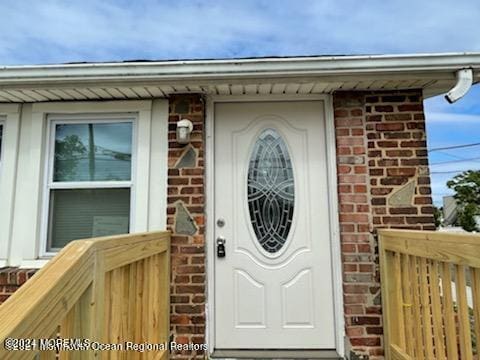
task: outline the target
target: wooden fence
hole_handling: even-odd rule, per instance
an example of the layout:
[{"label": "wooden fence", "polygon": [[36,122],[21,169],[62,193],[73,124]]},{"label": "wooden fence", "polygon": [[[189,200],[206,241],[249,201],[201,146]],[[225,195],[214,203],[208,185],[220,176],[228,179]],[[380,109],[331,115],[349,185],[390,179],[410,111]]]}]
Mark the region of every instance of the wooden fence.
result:
[{"label": "wooden fence", "polygon": [[433,359],[464,360],[477,359],[477,343],[480,339],[480,235],[439,232],[396,230],[379,230],[379,245],[386,359]]},{"label": "wooden fence", "polygon": [[[55,347],[40,352],[40,339],[86,339],[90,344],[83,342],[89,350],[79,351],[59,351],[59,359],[168,359],[168,348],[162,349],[160,344],[167,344],[169,333],[170,234],[166,232],[153,232],[74,241],[69,244],[30,280],[0,306],[0,359],[54,359],[58,356]],[[125,351],[127,341],[136,344],[158,344],[153,351]],[[10,351],[7,347],[20,349],[30,345],[30,351]],[[124,344],[123,352],[108,344]],[[42,341],[43,345],[53,346],[53,341]],[[74,347],[80,344],[68,343]],[[114,350],[105,350],[109,347]]]}]

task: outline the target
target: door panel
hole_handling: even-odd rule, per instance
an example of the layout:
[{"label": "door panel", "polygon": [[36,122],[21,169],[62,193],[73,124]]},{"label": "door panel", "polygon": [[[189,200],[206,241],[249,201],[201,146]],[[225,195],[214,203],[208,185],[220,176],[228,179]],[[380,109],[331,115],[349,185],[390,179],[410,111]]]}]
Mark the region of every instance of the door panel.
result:
[{"label": "door panel", "polygon": [[[226,256],[222,258],[215,257],[215,347],[219,349],[335,349],[335,339],[330,240],[324,113],[324,103],[320,101],[286,102],[219,103],[215,107],[215,238],[225,238]],[[217,219],[224,219],[224,226],[218,226]]]}]

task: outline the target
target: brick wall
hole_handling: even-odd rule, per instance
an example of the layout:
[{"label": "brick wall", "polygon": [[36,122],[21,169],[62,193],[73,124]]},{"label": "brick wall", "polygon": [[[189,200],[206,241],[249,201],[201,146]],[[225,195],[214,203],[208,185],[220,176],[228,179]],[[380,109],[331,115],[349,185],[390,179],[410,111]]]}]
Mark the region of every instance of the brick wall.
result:
[{"label": "brick wall", "polygon": [[[173,341],[180,343],[205,343],[205,278],[204,197],[204,107],[201,96],[179,95],[170,98],[169,123],[168,186],[168,196],[167,219],[168,229],[172,231],[171,261],[172,265],[171,304],[171,326]],[[178,144],[175,139],[176,122],[181,119],[188,119],[192,121],[194,127],[191,137],[191,147]],[[205,357],[203,352],[185,351],[172,354],[174,359],[192,359]]]},{"label": "brick wall", "polygon": [[421,91],[400,91],[379,93],[339,92],[334,95],[334,111],[337,147],[337,161],[340,222],[343,274],[344,305],[348,355],[353,359],[370,359],[381,358],[383,354],[381,306],[377,242],[374,235],[376,228],[397,227],[429,230],[434,229],[434,224],[425,136],[425,126]]},{"label": "brick wall", "polygon": [[29,279],[34,275],[37,269],[20,269],[16,267],[5,267],[0,269],[0,305],[22,285]]},{"label": "brick wall", "polygon": [[[382,358],[383,353],[381,307],[377,247],[374,230],[381,227],[398,227],[433,230],[433,220],[425,136],[425,127],[421,91],[383,92],[382,93],[340,92],[334,94],[334,112],[336,133],[340,228],[341,236],[345,322],[347,338],[347,351],[352,359]],[[171,326],[173,340],[180,343],[203,343],[205,339],[205,281],[204,146],[204,105],[200,95],[177,95],[170,98],[169,124],[168,191],[167,224],[172,233]],[[33,271],[7,268],[0,270],[0,302],[32,275]],[[194,125],[191,144],[184,146],[175,141],[176,122],[183,118],[190,119]],[[174,359],[204,358],[203,352],[187,351],[173,354]]]}]

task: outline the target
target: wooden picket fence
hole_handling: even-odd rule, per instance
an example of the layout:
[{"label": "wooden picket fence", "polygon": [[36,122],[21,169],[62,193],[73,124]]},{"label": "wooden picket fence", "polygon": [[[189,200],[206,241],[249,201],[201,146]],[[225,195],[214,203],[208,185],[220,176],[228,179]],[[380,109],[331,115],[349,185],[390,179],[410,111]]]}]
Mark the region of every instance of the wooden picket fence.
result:
[{"label": "wooden picket fence", "polygon": [[[169,334],[170,232],[152,232],[74,241],[69,244],[30,280],[11,296],[0,308],[0,359],[57,359],[109,359],[168,359],[168,349],[153,351],[107,351],[108,344],[123,344],[128,341],[137,344],[167,344]],[[97,344],[93,349],[82,351],[59,351],[52,350],[39,351],[38,346],[28,351],[11,351],[6,345],[21,348],[32,343],[19,343],[18,339],[58,339],[86,339]]]},{"label": "wooden picket fence", "polygon": [[477,359],[477,342],[480,338],[480,235],[439,232],[400,230],[379,230],[379,245],[386,359],[427,359],[470,360]]}]

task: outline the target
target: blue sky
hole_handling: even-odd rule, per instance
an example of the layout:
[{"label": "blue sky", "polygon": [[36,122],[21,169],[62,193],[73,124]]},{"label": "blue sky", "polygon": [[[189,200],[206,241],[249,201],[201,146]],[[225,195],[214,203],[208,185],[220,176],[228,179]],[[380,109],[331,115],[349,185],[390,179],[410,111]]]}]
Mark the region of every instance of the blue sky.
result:
[{"label": "blue sky", "polygon": [[[62,0],[1,0],[0,5],[0,65],[141,59],[226,58],[233,57],[329,54],[366,54],[480,51],[480,33],[478,25],[480,16],[480,1],[474,0],[443,1],[325,0],[219,0],[215,1],[177,0],[166,1],[130,0],[76,1]],[[451,106],[440,97],[426,100],[428,143],[430,148],[480,142],[480,90],[477,85],[464,99]],[[441,196],[449,192],[443,183],[455,173],[439,173],[480,167],[480,159],[469,161],[432,165],[432,179],[435,203],[441,202]],[[480,146],[453,151],[431,153],[431,164],[479,157]]]}]

